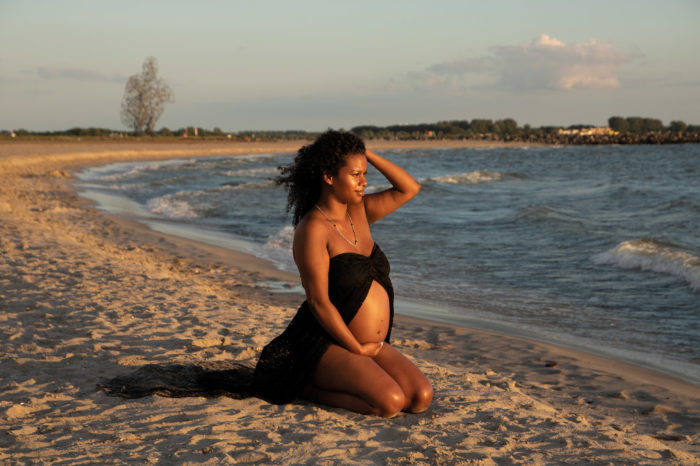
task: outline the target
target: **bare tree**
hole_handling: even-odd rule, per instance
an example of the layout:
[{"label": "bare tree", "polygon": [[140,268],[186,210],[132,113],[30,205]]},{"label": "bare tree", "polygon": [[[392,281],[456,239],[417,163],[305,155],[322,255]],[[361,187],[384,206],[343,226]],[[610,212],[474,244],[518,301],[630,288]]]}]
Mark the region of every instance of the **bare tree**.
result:
[{"label": "bare tree", "polygon": [[175,101],[173,91],[157,74],[158,69],[157,60],[153,57],[147,57],[143,64],[142,72],[131,76],[126,84],[121,106],[121,120],[124,125],[133,129],[136,135],[141,135],[145,132],[152,135],[157,121],[163,113],[166,104]]}]

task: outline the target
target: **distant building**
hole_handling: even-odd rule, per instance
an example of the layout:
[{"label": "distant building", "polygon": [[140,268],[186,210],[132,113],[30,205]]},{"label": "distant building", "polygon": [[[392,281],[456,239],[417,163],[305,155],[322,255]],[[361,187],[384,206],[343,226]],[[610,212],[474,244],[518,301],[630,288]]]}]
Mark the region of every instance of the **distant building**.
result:
[{"label": "distant building", "polygon": [[558,132],[559,135],[586,136],[603,136],[620,134],[616,131],[612,131],[609,127],[588,127],[590,128],[570,129],[559,129]]}]

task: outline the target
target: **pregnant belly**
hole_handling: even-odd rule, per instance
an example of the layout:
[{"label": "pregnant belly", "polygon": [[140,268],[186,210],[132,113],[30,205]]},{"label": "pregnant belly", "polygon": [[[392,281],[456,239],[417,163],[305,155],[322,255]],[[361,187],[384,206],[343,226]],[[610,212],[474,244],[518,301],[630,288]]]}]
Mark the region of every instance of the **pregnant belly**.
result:
[{"label": "pregnant belly", "polygon": [[390,310],[389,299],[385,289],[377,282],[373,281],[369,291],[363,303],[357,313],[351,321],[348,326],[359,343],[375,342],[379,342],[384,340],[389,329]]}]

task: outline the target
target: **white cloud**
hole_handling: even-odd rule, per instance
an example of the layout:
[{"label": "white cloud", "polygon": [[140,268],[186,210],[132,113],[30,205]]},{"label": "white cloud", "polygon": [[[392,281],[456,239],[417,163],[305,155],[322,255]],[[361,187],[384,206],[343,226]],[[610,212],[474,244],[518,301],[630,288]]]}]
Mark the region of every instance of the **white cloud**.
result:
[{"label": "white cloud", "polygon": [[537,44],[535,45],[546,46],[565,47],[566,45],[562,42],[555,38],[551,37],[546,34],[541,34],[538,38],[534,39],[533,43]]},{"label": "white cloud", "polygon": [[459,87],[468,87],[473,84],[475,76],[482,75],[491,87],[502,87],[518,90],[553,89],[558,90],[616,88],[620,86],[618,75],[620,66],[631,59],[627,54],[615,50],[612,45],[593,40],[587,42],[568,44],[546,34],[542,34],[530,42],[516,45],[493,47],[488,55],[476,58],[461,58],[433,65],[422,72],[410,75],[414,80],[418,79],[425,87],[436,87],[445,86],[452,90]]}]

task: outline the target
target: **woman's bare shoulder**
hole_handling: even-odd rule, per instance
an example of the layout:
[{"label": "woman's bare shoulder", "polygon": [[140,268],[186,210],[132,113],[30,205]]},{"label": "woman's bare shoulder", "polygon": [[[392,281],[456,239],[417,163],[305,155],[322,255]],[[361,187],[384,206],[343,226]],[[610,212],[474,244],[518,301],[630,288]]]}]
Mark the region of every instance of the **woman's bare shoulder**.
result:
[{"label": "woman's bare shoulder", "polygon": [[294,238],[294,243],[295,245],[299,243],[303,244],[312,241],[316,242],[320,240],[324,240],[327,236],[327,231],[326,220],[313,212],[308,212],[299,222],[295,229]]}]

